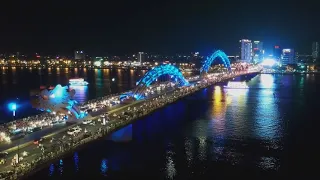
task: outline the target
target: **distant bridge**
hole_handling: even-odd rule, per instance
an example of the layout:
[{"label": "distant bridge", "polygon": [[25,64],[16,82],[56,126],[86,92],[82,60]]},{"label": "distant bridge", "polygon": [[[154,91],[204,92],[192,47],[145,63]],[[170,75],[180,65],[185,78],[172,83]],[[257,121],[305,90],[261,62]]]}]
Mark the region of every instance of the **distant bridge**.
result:
[{"label": "distant bridge", "polygon": [[[165,65],[160,65],[155,67],[147,72],[137,83],[137,86],[130,92],[120,95],[120,101],[127,99],[139,100],[144,98],[145,96],[144,94],[146,89],[153,83],[157,81],[159,77],[166,75],[170,76],[170,81],[174,82],[180,86],[186,86],[190,84],[185,78],[179,69],[175,66],[168,64],[163,64]],[[228,57],[223,51],[219,50],[217,50],[209,56],[206,59],[203,63],[202,67],[200,69],[200,74],[207,74],[212,64],[215,60],[220,59],[225,67],[228,71],[230,73],[232,72],[231,65],[230,61]]]}]

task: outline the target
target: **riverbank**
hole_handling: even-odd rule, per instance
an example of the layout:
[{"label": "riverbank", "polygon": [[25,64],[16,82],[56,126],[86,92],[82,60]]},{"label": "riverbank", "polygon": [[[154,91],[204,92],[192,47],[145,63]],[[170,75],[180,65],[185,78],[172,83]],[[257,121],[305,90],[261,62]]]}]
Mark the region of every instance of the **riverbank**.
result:
[{"label": "riverbank", "polygon": [[298,72],[261,72],[261,74],[281,74],[285,75],[294,74],[320,74],[320,72],[306,72],[302,73]]},{"label": "riverbank", "polygon": [[110,124],[100,126],[93,128],[93,130],[76,137],[61,141],[61,139],[58,144],[51,144],[49,143],[45,150],[35,153],[35,157],[32,158],[28,161],[22,163],[15,167],[12,167],[13,170],[9,171],[10,172],[4,175],[10,179],[15,179],[23,177],[35,171],[41,167],[45,164],[75,150],[77,148],[82,145],[103,137],[115,131],[116,130],[125,126],[144,116],[148,115],[154,111],[176,101],[181,98],[185,97],[201,89],[205,88],[214,84],[218,82],[225,81],[231,78],[242,75],[251,74],[251,73],[240,73],[238,74],[229,74],[220,76],[213,79],[209,79],[201,82],[202,83],[191,85],[193,86],[179,88],[167,93],[140,102],[135,104],[130,104],[126,110],[124,107],[124,111],[120,114],[111,117]]}]

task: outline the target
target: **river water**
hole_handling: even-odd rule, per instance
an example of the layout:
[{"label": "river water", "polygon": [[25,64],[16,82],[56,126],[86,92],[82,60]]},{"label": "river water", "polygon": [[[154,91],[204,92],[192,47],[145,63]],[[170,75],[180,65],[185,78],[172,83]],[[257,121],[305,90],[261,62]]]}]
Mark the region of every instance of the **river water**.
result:
[{"label": "river water", "polygon": [[[144,74],[147,70],[136,70],[106,69],[85,69],[71,68],[40,70],[35,68],[31,69],[26,68],[22,69],[18,68],[14,69],[8,68],[0,68],[0,123],[6,122],[12,120],[11,112],[8,111],[7,104],[12,101],[16,101],[19,106],[16,114],[16,118],[20,118],[32,115],[39,114],[39,111],[32,109],[29,99],[31,91],[38,90],[41,85],[50,86],[54,86],[58,84],[67,85],[69,78],[81,77],[82,78],[89,82],[88,87],[74,87],[76,91],[75,98],[79,103],[81,103],[91,99],[129,90],[133,88],[135,84]],[[113,77],[115,81],[112,81]]]},{"label": "river water", "polygon": [[316,90],[320,82],[320,75],[279,75],[263,74],[255,77],[248,82],[250,90],[227,90],[220,84],[202,90],[177,102],[157,111],[127,127],[129,133],[124,133],[125,139],[132,139],[125,142],[117,142],[105,139],[97,141],[51,164],[29,178],[34,179],[130,179],[134,178],[145,179],[191,179],[244,178],[267,179],[296,177],[306,178],[316,174],[319,157],[317,122],[319,118],[317,111],[320,107],[319,97]]}]

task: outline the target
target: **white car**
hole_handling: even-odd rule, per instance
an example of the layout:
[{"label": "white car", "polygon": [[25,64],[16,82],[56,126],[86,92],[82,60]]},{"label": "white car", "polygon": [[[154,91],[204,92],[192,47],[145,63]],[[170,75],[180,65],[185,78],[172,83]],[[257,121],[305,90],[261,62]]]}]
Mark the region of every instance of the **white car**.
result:
[{"label": "white car", "polygon": [[89,124],[93,121],[91,120],[84,120],[82,123],[86,125],[87,124]]},{"label": "white car", "polygon": [[67,133],[69,135],[75,135],[76,133],[77,132],[73,129],[69,129]]},{"label": "white car", "polygon": [[74,135],[81,132],[82,129],[79,127],[75,127],[73,128],[68,130],[67,134],[70,135]]}]

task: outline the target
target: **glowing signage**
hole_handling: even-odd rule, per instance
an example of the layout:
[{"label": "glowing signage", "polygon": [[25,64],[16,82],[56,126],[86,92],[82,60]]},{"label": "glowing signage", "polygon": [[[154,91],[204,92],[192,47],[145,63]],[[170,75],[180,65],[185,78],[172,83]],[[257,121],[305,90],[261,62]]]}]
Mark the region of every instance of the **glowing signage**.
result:
[{"label": "glowing signage", "polygon": [[260,41],[254,41],[255,45],[256,44],[260,43]]},{"label": "glowing signage", "polygon": [[275,46],[274,48],[279,49],[280,47],[279,46]]},{"label": "glowing signage", "polygon": [[240,40],[240,42],[250,42],[252,41],[247,39],[244,39]]},{"label": "glowing signage", "polygon": [[290,53],[291,51],[291,49],[283,49],[283,53]]}]

